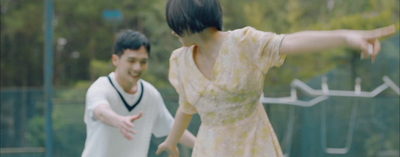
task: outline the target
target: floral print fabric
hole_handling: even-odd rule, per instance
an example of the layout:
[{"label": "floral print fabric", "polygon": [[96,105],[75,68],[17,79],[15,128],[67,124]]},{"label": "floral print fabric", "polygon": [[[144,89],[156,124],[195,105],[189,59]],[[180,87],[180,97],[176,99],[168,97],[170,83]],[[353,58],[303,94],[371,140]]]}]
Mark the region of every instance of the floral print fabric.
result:
[{"label": "floral print fabric", "polygon": [[260,97],[262,93],[265,75],[272,66],[279,66],[283,63],[285,56],[279,54],[279,48],[284,36],[269,32],[265,32],[259,31],[251,27],[244,27],[246,28],[228,31],[229,35],[222,45],[214,66],[213,71],[212,80],[208,80],[200,71],[197,67],[193,59],[193,50],[194,46],[188,47],[181,47],[173,52],[170,59],[170,63],[169,80],[179,94],[179,107],[185,114],[192,114],[199,113],[202,123],[198,132],[195,146],[193,150],[192,157],[233,157],[238,156],[243,157],[282,157],[282,152],[278,140],[271,126],[263,106],[260,102]]}]

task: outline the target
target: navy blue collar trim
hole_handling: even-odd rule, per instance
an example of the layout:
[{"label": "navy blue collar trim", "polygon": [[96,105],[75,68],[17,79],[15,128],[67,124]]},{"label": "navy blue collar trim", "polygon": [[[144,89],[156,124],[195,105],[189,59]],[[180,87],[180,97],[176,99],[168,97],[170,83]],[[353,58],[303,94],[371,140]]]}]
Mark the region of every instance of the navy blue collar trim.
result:
[{"label": "navy blue collar trim", "polygon": [[140,102],[142,98],[144,91],[143,85],[141,81],[140,82],[141,89],[141,93],[139,98],[135,104],[131,106],[129,105],[128,104],[125,99],[124,99],[122,95],[117,89],[112,82],[110,77],[108,75],[107,77],[108,79],[111,84],[117,92],[123,102],[125,106],[128,110],[129,112],[133,110]]}]

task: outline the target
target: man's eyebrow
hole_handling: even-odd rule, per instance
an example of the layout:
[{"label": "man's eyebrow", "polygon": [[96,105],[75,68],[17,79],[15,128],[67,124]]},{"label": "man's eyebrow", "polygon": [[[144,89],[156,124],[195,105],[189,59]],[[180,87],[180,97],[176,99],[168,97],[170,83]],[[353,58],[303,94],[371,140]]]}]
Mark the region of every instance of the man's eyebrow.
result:
[{"label": "man's eyebrow", "polygon": [[128,59],[139,60],[148,60],[148,58],[140,58],[132,57],[128,57]]}]

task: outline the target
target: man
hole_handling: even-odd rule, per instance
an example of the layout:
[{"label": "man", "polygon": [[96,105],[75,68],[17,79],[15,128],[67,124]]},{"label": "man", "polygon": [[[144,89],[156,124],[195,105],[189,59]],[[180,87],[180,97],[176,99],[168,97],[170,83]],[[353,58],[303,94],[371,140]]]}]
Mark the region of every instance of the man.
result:
[{"label": "man", "polygon": [[[147,157],[151,136],[153,134],[157,137],[167,136],[174,122],[173,118],[167,109],[159,92],[149,83],[139,78],[146,71],[148,64],[148,59],[150,51],[150,45],[147,39],[143,34],[131,30],[127,30],[120,33],[117,37],[114,47],[114,53],[112,56],[112,62],[115,67],[115,71],[106,76],[98,78],[89,88],[86,95],[86,103],[84,119],[87,129],[87,135],[82,157]],[[180,141],[183,145],[193,148],[195,138],[191,133],[186,130]]]}]

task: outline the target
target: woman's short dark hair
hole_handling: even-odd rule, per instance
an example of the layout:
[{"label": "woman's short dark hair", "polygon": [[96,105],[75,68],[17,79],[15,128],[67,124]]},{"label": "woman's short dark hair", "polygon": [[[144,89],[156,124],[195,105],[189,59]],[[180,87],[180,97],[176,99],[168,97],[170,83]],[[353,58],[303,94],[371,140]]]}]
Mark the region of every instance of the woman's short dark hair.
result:
[{"label": "woman's short dark hair", "polygon": [[166,16],[167,22],[169,26],[174,32],[180,36],[185,32],[189,34],[193,33],[197,33],[202,31],[206,28],[210,27],[214,27],[221,31],[222,29],[222,13],[220,5],[218,0],[168,0],[166,7]]},{"label": "woman's short dark hair", "polygon": [[139,32],[131,30],[124,30],[119,33],[118,33],[114,46],[114,54],[121,56],[124,52],[124,50],[129,49],[134,50],[138,50],[143,45],[146,49],[149,56],[150,54],[150,44],[146,36],[143,34]]}]

